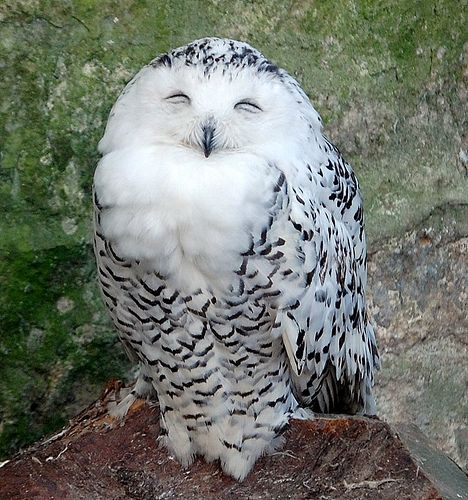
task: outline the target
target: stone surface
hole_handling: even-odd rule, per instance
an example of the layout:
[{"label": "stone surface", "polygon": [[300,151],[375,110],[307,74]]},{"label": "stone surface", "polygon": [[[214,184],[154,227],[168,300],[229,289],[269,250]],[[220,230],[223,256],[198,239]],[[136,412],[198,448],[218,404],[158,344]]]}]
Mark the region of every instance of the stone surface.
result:
[{"label": "stone surface", "polygon": [[[199,460],[185,470],[157,444],[156,437],[159,431],[157,406],[151,406],[140,400],[134,404],[124,422],[120,423],[111,419],[106,412],[107,403],[115,397],[111,387],[103,398],[76,418],[71,425],[57,436],[37,445],[17,456],[0,468],[0,497],[6,500],[33,498],[44,499],[118,499],[137,498],[141,500],[159,498],[221,498],[278,499],[293,498],[352,499],[375,498],[392,500],[396,498],[427,499],[441,499],[440,486],[426,476],[424,463],[414,460],[394,431],[386,424],[376,419],[338,416],[333,418],[321,418],[309,421],[292,421],[281,450],[258,461],[252,473],[241,483],[223,475],[218,466]],[[446,498],[467,498],[462,491],[468,491],[468,480],[456,465],[451,477],[458,477],[459,483],[451,489],[455,496]],[[420,453],[431,449],[420,445]],[[432,449],[429,456],[438,455]]]},{"label": "stone surface", "polygon": [[457,461],[467,464],[466,395],[466,278],[466,205],[468,198],[468,170],[466,108],[467,86],[466,3],[453,0],[374,2],[364,0],[284,1],[161,0],[157,2],[118,0],[55,2],[43,0],[5,0],[0,3],[0,138],[0,361],[0,456],[4,456],[58,427],[97,396],[106,379],[131,375],[131,370],[111,328],[97,292],[90,242],[92,173],[98,158],[96,150],[110,107],[127,80],[157,53],[206,35],[228,36],[247,40],[299,79],[324,119],[329,137],[339,146],[358,172],[365,198],[371,258],[370,283],[384,361],[377,391],[382,416],[396,420],[411,418]]},{"label": "stone surface", "polygon": [[459,499],[468,498],[468,477],[456,464],[445,455],[435,448],[428,438],[413,424],[398,423],[396,427],[399,436],[409,450],[416,463],[423,469],[425,474],[434,484],[443,497],[449,499]]},{"label": "stone surface", "polygon": [[415,423],[462,467],[468,469],[467,437],[468,431],[468,256],[468,205],[441,207],[401,238],[389,240],[370,256],[370,270],[371,312],[377,325],[382,361],[382,369],[377,378],[376,395],[380,415],[390,422],[405,421]]}]

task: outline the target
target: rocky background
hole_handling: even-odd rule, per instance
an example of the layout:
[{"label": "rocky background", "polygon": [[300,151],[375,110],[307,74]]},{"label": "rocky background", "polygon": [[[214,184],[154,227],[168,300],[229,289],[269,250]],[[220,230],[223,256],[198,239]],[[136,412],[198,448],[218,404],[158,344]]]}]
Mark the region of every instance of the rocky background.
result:
[{"label": "rocky background", "polygon": [[325,121],[326,131],[356,169],[365,198],[370,257],[370,307],[377,326],[383,366],[375,387],[382,419],[414,422],[461,466],[468,467],[468,306],[468,166],[466,113],[468,62],[466,0],[312,1],[184,0],[78,0],[74,1],[4,0],[0,5],[0,207],[0,457],[7,457],[15,450],[62,426],[72,415],[98,396],[106,380],[114,377],[131,378],[131,369],[109,323],[97,290],[91,246],[91,181],[97,158],[96,148],[112,103],[131,76],[158,53],[209,34],[247,40],[299,79]]}]

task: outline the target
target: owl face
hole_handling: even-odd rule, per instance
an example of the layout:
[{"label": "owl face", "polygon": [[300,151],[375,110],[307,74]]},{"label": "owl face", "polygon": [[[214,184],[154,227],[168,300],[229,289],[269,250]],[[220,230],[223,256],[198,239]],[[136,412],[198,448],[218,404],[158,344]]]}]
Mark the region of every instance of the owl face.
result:
[{"label": "owl face", "polygon": [[141,97],[147,101],[148,109],[154,109],[153,127],[160,141],[197,150],[207,158],[211,155],[249,149],[280,139],[282,132],[294,126],[294,115],[290,111],[294,106],[292,98],[274,77],[269,75],[260,75],[248,68],[227,77],[220,71],[207,75],[195,67],[166,68],[155,68],[155,78],[146,80]]},{"label": "owl face", "polygon": [[[221,155],[237,152],[254,152],[261,155],[262,149],[270,151],[280,144],[283,149],[288,141],[302,140],[305,127],[304,111],[314,112],[307,98],[290,76],[270,63],[257,51],[246,44],[220,39],[204,39],[161,56],[143,69],[128,86],[115,105],[104,137],[99,146],[102,153],[127,145],[160,145],[187,148],[208,162]],[[125,120],[119,119],[125,113]]]}]

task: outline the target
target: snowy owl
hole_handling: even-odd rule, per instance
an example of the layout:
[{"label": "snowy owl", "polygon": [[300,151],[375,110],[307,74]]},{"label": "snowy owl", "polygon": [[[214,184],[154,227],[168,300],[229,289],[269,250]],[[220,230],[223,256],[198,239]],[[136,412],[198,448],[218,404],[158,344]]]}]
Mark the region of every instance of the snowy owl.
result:
[{"label": "snowy owl", "polygon": [[95,250],[103,298],[128,354],[141,367],[134,390],[119,405],[123,415],[136,397],[156,395],[160,405],[161,441],[181,464],[187,467],[197,454],[209,461],[218,460],[226,473],[242,481],[260,456],[275,449],[289,420],[306,412],[375,414],[375,406],[371,390],[378,357],[374,333],[366,312],[366,253],[362,202],[356,177],[338,150],[322,133],[321,119],[300,86],[286,71],[277,67],[249,44],[227,39],[205,38],[157,57],[133,78],[115,103],[98,149],[102,155],[94,176]]}]

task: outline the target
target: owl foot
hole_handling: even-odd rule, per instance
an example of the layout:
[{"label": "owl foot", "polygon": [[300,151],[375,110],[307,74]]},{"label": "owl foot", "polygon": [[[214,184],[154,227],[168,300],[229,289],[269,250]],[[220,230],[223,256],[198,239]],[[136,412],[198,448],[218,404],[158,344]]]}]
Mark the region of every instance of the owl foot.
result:
[{"label": "owl foot", "polygon": [[307,408],[298,407],[291,415],[291,419],[306,420],[311,420],[315,418],[315,414],[311,409]]},{"label": "owl foot", "polygon": [[117,419],[122,420],[127,414],[131,407],[137,399],[144,399],[155,391],[151,383],[151,380],[147,378],[141,371],[133,388],[128,393],[129,387],[120,391],[120,395],[126,395],[119,402],[113,401],[108,404],[108,409],[109,415]]}]

